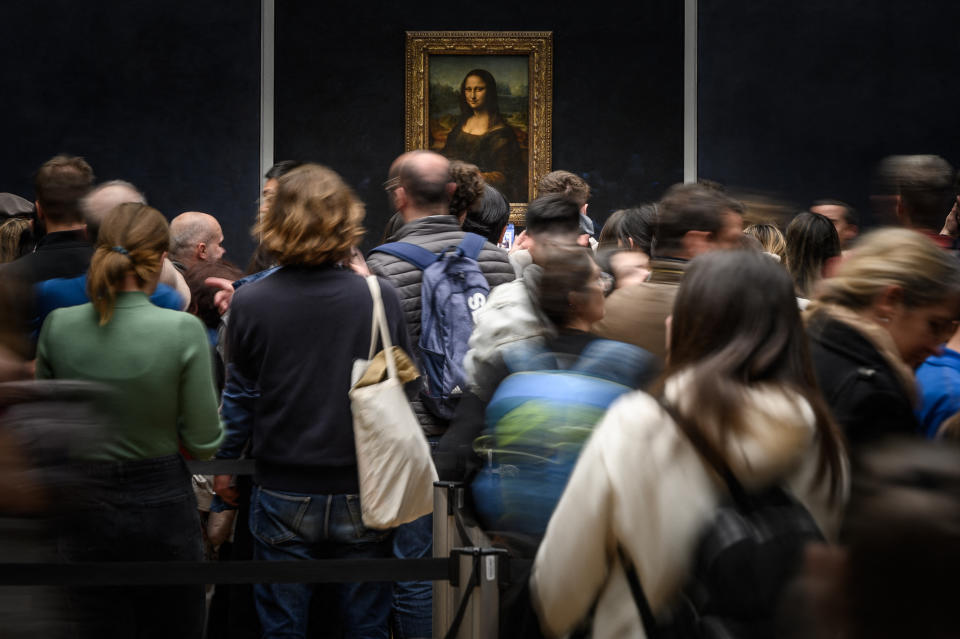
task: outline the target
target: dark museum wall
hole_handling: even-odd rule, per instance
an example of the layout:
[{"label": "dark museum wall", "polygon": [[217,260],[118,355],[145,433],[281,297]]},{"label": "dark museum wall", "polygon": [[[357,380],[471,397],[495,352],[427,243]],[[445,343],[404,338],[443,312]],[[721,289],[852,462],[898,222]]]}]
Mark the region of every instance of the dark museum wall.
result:
[{"label": "dark museum wall", "polygon": [[223,221],[227,256],[244,264],[253,247],[249,234],[259,194],[259,125],[260,9],[258,1],[207,0],[203,2],[135,0],[83,3],[64,0],[3,3],[0,14],[4,35],[0,40],[0,67],[3,80],[0,132],[4,145],[0,158],[0,191],[13,192],[33,200],[32,174],[43,161],[60,152],[85,156],[100,180],[127,179],[143,189],[150,203],[170,218],[186,210],[208,211]]},{"label": "dark museum wall", "polygon": [[[390,161],[403,150],[405,30],[549,30],[554,32],[553,166],[583,174],[595,189],[590,212],[598,221],[617,208],[657,198],[668,185],[682,179],[683,3],[677,0],[622,4],[618,2],[487,2],[481,11],[451,12],[426,3],[368,6],[338,0],[320,3],[276,0],[275,157],[321,161],[338,170],[368,205],[368,248],[378,239],[388,214],[381,186]],[[42,161],[60,151],[87,156],[100,179],[124,178],[136,183],[168,218],[187,209],[207,210],[222,219],[229,256],[243,264],[252,248],[248,233],[259,191],[259,1],[157,2],[142,0],[89,4],[51,0],[41,3],[5,3],[0,14],[6,37],[0,40],[0,63],[4,79],[0,128],[5,144],[0,159],[0,189],[33,198],[31,174]],[[941,1],[907,4],[885,0],[810,0],[800,3],[699,0],[699,175],[804,205],[814,198],[832,196],[850,201],[866,213],[872,170],[889,153],[938,153],[960,164],[956,115],[960,59],[955,54],[960,3]]]},{"label": "dark museum wall", "polygon": [[607,0],[588,6],[570,0],[518,3],[499,0],[483,3],[481,11],[440,11],[429,3],[386,4],[368,12],[345,0],[320,3],[278,2],[276,21],[276,158],[317,160],[338,170],[367,204],[368,249],[377,242],[388,217],[387,202],[381,187],[391,161],[404,150],[404,68],[405,30],[541,30],[554,32],[554,73],[553,168],[569,169],[585,177],[593,188],[589,213],[600,221],[612,210],[657,198],[670,183],[682,180],[683,104],[683,6],[675,0],[625,4]]},{"label": "dark museum wall", "polygon": [[817,198],[834,197],[854,204],[868,223],[873,221],[868,203],[875,168],[882,158],[891,154],[933,153],[945,156],[955,167],[960,161],[960,126],[958,122],[960,58],[957,54],[960,3],[943,0],[910,3],[869,0],[806,0],[802,2],[757,2],[753,0],[699,0],[699,176],[755,191],[763,191],[804,207]]}]

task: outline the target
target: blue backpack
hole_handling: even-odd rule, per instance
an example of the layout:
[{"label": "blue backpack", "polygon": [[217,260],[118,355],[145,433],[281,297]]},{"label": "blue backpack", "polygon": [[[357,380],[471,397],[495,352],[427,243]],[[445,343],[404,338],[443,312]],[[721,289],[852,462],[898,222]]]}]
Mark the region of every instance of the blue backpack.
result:
[{"label": "blue backpack", "polygon": [[468,349],[468,341],[474,327],[474,313],[485,304],[489,293],[489,286],[476,260],[486,241],[484,237],[467,232],[458,246],[446,248],[437,255],[420,246],[405,242],[392,242],[372,249],[403,259],[423,271],[421,286],[421,332],[418,344],[420,351],[418,359],[426,382],[423,400],[433,414],[444,419],[452,418],[457,402],[465,389],[466,377],[462,362]]},{"label": "blue backpack", "polygon": [[488,531],[542,536],[585,442],[610,405],[620,396],[651,381],[660,367],[650,353],[634,345],[597,338],[572,363],[534,344],[518,344],[505,355],[505,362],[511,372],[498,387],[486,408],[484,433],[474,441],[474,450],[485,462],[470,486],[476,511],[482,526]]}]

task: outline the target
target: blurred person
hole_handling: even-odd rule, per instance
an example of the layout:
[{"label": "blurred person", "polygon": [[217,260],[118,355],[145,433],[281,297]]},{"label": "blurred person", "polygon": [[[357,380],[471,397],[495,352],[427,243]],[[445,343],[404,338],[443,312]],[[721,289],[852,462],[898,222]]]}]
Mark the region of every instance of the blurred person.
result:
[{"label": "blurred person", "polygon": [[575,246],[580,235],[580,205],[578,201],[559,192],[538,197],[528,207],[526,214],[525,249],[513,253],[514,267],[521,269],[519,277],[492,290],[486,304],[475,313],[475,326],[469,341],[470,348],[464,359],[464,368],[467,374],[469,390],[483,401],[488,401],[499,382],[505,353],[518,344],[527,340],[534,340],[540,343],[546,338],[556,334],[556,327],[540,310],[538,301],[540,281],[543,271],[541,264],[547,252],[558,246]]},{"label": "blurred person", "polygon": [[[197,507],[186,466],[178,450],[180,446],[196,458],[210,458],[223,438],[210,369],[209,351],[201,322],[190,315],[152,306],[147,297],[156,286],[169,240],[169,227],[161,213],[142,204],[122,204],[104,218],[87,280],[91,303],[53,311],[44,324],[38,344],[36,374],[38,379],[77,379],[100,383],[112,389],[103,441],[78,453],[83,469],[100,487],[84,506],[83,519],[65,540],[66,555],[73,561],[201,561],[202,555]],[[129,637],[151,632],[159,636],[200,637],[203,631],[204,605],[202,585],[133,588],[80,588],[77,593],[83,636]]]},{"label": "blurred person", "polygon": [[[111,180],[95,186],[80,202],[89,241],[96,244],[100,225],[104,217],[118,205],[128,203],[148,204],[145,196],[132,183],[122,180]],[[157,291],[166,295],[166,286],[174,289],[181,299],[179,310],[184,310],[189,302],[189,288],[180,272],[176,269],[168,257],[165,256]],[[85,289],[85,280],[79,286]],[[88,301],[85,299],[77,304]]]},{"label": "blurred person", "polygon": [[764,223],[759,224],[753,224],[744,229],[744,234],[754,238],[760,243],[763,251],[775,257],[778,262],[785,263],[786,255],[786,241],[783,234],[776,225]]},{"label": "blurred person", "polygon": [[198,317],[204,324],[210,347],[214,378],[218,397],[222,393],[225,377],[224,363],[218,347],[219,343],[219,329],[221,321],[221,315],[215,303],[215,298],[218,288],[207,285],[207,279],[213,277],[234,281],[243,277],[243,272],[234,264],[224,261],[196,264],[185,272],[185,278],[190,289],[191,301],[186,311]]},{"label": "blurred person", "polygon": [[730,198],[714,190],[695,184],[677,184],[668,190],[658,205],[655,249],[649,281],[617,290],[607,299],[607,315],[592,330],[602,337],[634,344],[664,359],[666,354],[666,331],[664,323],[672,308],[675,295],[689,259],[712,250],[738,247],[742,231],[742,218],[735,210],[735,204]]},{"label": "blurred person", "polygon": [[503,237],[510,218],[510,208],[509,203],[504,195],[492,186],[484,185],[483,195],[468,209],[461,226],[464,232],[474,233],[484,237],[493,244],[498,245],[503,241]]},{"label": "blurred person", "polygon": [[[620,395],[650,380],[657,371],[652,356],[635,346],[600,339],[589,332],[592,324],[604,315],[604,293],[608,283],[587,248],[558,246],[546,249],[536,304],[558,331],[543,344],[518,343],[504,363],[496,393],[489,404],[477,402],[472,416],[460,411],[459,432],[444,437],[440,451],[457,451],[458,470],[441,464],[446,476],[472,482],[474,503],[485,530],[527,535],[535,543],[543,532],[581,445],[608,405]],[[523,469],[516,475],[500,477],[504,469],[515,464]],[[471,471],[483,465],[475,479]],[[544,463],[530,461],[538,456]]]},{"label": "blurred person", "polygon": [[808,549],[804,569],[782,606],[783,616],[776,637],[795,639],[906,637],[921,639],[942,639],[960,635],[960,622],[954,610],[954,581],[960,565],[960,450],[956,445],[915,440],[897,439],[865,449],[854,483],[842,535],[844,544],[838,547],[813,546]]},{"label": "blurred person", "polygon": [[15,216],[0,221],[0,264],[8,263],[20,258],[28,253],[32,237],[32,226],[29,217]]},{"label": "blurred person", "polygon": [[468,210],[476,204],[479,199],[483,196],[485,184],[479,169],[475,165],[453,159],[450,163],[450,171],[451,177],[456,187],[450,198],[449,213],[458,219],[462,225]]},{"label": "blurred person", "polygon": [[954,198],[951,210],[946,219],[943,227],[939,234],[955,238],[960,237],[960,171],[958,171],[954,181]]},{"label": "blurred person", "polygon": [[606,254],[600,259],[606,272],[614,277],[616,288],[644,281],[650,276],[650,259],[656,222],[657,209],[655,204],[645,204],[640,207],[616,211],[610,216],[601,231],[597,252]]},{"label": "blurred person", "polygon": [[951,238],[940,234],[956,200],[954,189],[954,170],[946,160],[937,155],[899,155],[885,158],[880,167],[879,172],[884,187],[889,193],[899,223],[905,227],[921,232],[943,248],[956,248]]},{"label": "blurred person", "polygon": [[941,346],[952,334],[960,300],[960,266],[953,257],[919,233],[905,229],[884,229],[864,235],[832,276],[822,281],[816,297],[810,304],[806,316],[814,364],[821,387],[837,421],[843,429],[854,451],[863,444],[891,434],[917,434],[921,429],[914,414],[917,392],[914,370],[929,356],[938,354]]},{"label": "blurred person", "polygon": [[[290,160],[277,161],[264,175],[265,180],[259,204],[258,219],[265,215],[275,198],[279,178],[303,164],[302,162]],[[261,272],[276,266],[276,261],[268,254],[264,250],[260,242],[260,238],[256,238],[258,242],[257,247],[247,266],[246,271],[248,275]]]},{"label": "blurred person", "polygon": [[538,197],[549,194],[562,194],[576,201],[580,207],[580,227],[581,233],[578,237],[578,244],[597,250],[597,241],[593,238],[594,230],[594,223],[587,213],[590,188],[587,182],[579,176],[569,171],[561,170],[555,170],[543,176],[538,183],[537,192]]},{"label": "blurred person", "polygon": [[[146,205],[146,197],[130,183],[122,180],[114,180],[100,184],[90,190],[80,203],[89,240],[95,244],[98,240],[99,230],[103,220],[114,208],[126,203]],[[32,326],[35,338],[48,314],[58,308],[77,306],[89,302],[87,282],[88,278],[86,273],[74,277],[52,278],[36,285],[35,290],[36,299],[35,314]],[[184,311],[190,300],[190,290],[183,277],[172,264],[168,258],[164,257],[159,281],[155,289],[150,295],[150,301],[158,307]]]},{"label": "blurred person", "polygon": [[89,190],[94,180],[93,170],[82,157],[58,155],[41,165],[35,176],[36,208],[37,220],[45,226],[46,234],[38,241],[34,250],[11,262],[0,265],[0,280],[16,280],[25,287],[24,294],[11,298],[0,299],[0,305],[13,310],[16,329],[29,336],[31,319],[35,316],[34,297],[31,290],[34,284],[52,278],[78,276],[85,272],[89,264],[93,249],[84,232],[84,223],[79,204],[81,199]]},{"label": "blurred person", "polygon": [[856,210],[848,204],[839,200],[831,199],[822,199],[814,202],[809,211],[825,216],[833,223],[836,229],[842,250],[849,249],[859,233],[859,220]]},{"label": "blurred person", "polygon": [[601,229],[598,250],[615,248],[635,250],[644,254],[649,258],[653,252],[653,242],[656,226],[657,208],[656,204],[644,204],[639,207],[614,211]]},{"label": "blurred person", "polygon": [[38,170],[35,177],[36,207],[38,218],[45,223],[46,234],[40,241],[34,251],[9,264],[0,266],[0,277],[14,277],[31,284],[55,277],[75,276],[87,270],[93,250],[84,232],[84,222],[79,201],[90,189],[94,180],[92,168],[82,157],[58,155],[45,162]]},{"label": "blurred person", "polygon": [[[413,151],[403,154],[394,160],[389,170],[386,188],[394,210],[402,216],[403,224],[390,238],[392,242],[409,243],[435,254],[460,244],[465,234],[458,219],[450,214],[450,202],[456,188],[447,158],[429,151]],[[371,272],[389,281],[399,293],[414,350],[409,352],[419,360],[423,359],[420,351],[423,271],[413,263],[375,248],[368,256],[367,265]],[[399,637],[426,637],[432,634],[432,585],[428,582],[397,582],[394,599],[394,632]],[[432,550],[432,514],[419,519],[399,527],[393,537],[394,553],[397,558],[429,557]],[[514,279],[513,270],[506,252],[490,242],[486,242],[475,259],[490,289]],[[427,438],[435,444],[448,426],[450,419],[431,411],[425,388],[411,404]]]},{"label": "blurred person", "polygon": [[218,262],[226,252],[223,246],[224,236],[220,225],[216,218],[206,213],[192,211],[183,213],[175,217],[170,223],[171,243],[170,250],[171,262],[182,273],[199,262]]},{"label": "blurred person", "polygon": [[[595,429],[583,450],[554,513],[536,557],[530,584],[531,598],[545,636],[558,637],[572,631],[593,609],[591,637],[646,637],[625,576],[627,561],[637,574],[654,616],[662,618],[680,603],[682,586],[693,566],[700,538],[727,497],[727,491],[699,450],[710,447],[740,485],[752,495],[778,485],[804,505],[828,539],[835,535],[840,519],[846,482],[844,445],[817,386],[790,277],[783,269],[757,252],[723,251],[702,255],[691,262],[676,297],[670,341],[670,360],[661,385],[663,402],[671,407],[668,412],[654,397],[638,391],[618,400]],[[737,610],[711,610],[724,621],[762,628],[773,618],[736,615],[774,611]],[[703,446],[690,443],[695,436]]]},{"label": "blurred person", "polygon": [[787,227],[786,234],[786,267],[794,281],[795,289],[802,310],[813,295],[817,284],[824,276],[827,269],[841,254],[840,241],[835,227],[829,219],[816,213],[802,212],[795,216]]},{"label": "blurred person", "polygon": [[597,260],[603,270],[612,280],[612,284],[608,290],[607,294],[624,287],[642,283],[647,281],[651,273],[649,266],[649,258],[639,251],[627,249],[599,249],[597,255]]},{"label": "blurred person", "polygon": [[929,438],[937,437],[948,420],[960,411],[960,331],[955,331],[938,354],[932,355],[925,360],[916,371],[916,379],[918,386],[920,400],[916,412],[921,431]]},{"label": "blurred person", "polygon": [[[391,557],[391,530],[371,530],[362,525],[351,409],[348,394],[354,360],[368,357],[373,302],[366,282],[343,264],[363,236],[364,207],[336,172],[315,164],[305,164],[279,177],[274,201],[253,231],[282,266],[271,274],[238,288],[232,300],[227,335],[227,376],[224,398],[233,387],[235,405],[222,411],[228,434],[217,458],[238,459],[249,442],[256,465],[250,520],[254,541],[254,560]],[[305,637],[313,585],[303,583],[255,584],[254,595],[264,637]],[[336,602],[345,631],[352,637],[387,637],[392,585],[382,582],[337,584]],[[407,352],[413,352],[399,297],[386,280],[380,280],[392,341]],[[238,496],[230,475],[215,477],[216,494],[235,506]]]}]

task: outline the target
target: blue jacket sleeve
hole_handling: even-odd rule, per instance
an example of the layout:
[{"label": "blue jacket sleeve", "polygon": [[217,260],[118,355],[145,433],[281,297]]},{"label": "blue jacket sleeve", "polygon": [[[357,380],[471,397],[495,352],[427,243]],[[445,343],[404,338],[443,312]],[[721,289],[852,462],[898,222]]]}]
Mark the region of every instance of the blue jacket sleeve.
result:
[{"label": "blue jacket sleeve", "polygon": [[216,456],[219,459],[235,459],[241,456],[252,434],[254,411],[254,406],[260,394],[254,383],[242,375],[234,364],[228,363],[226,367],[226,378],[222,396],[221,416],[225,429],[224,439]]}]

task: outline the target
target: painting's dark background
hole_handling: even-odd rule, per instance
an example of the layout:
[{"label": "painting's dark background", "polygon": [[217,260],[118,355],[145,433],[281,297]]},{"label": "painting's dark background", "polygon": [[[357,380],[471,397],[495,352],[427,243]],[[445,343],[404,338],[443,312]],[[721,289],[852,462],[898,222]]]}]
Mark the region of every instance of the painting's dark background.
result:
[{"label": "painting's dark background", "polygon": [[[653,0],[639,3],[558,1],[488,2],[475,9],[450,11],[450,4],[361,5],[343,0],[319,3],[276,0],[276,157],[322,161],[339,171],[368,205],[369,247],[381,232],[388,212],[380,186],[391,160],[403,150],[405,30],[548,30],[554,32],[553,166],[581,173],[595,189],[589,212],[600,221],[613,209],[658,197],[666,186],[682,178],[683,14],[680,0]],[[52,0],[41,3],[5,3],[1,9],[0,69],[3,87],[0,111],[0,189],[33,198],[30,175],[42,161],[61,151],[87,156],[100,179],[125,178],[143,187],[152,203],[170,217],[188,208],[210,211],[223,221],[229,255],[242,264],[250,250],[248,234],[259,189],[259,4],[256,0],[80,3]],[[960,97],[957,48],[960,3],[939,0],[906,4],[889,0],[814,0],[768,3],[751,0],[699,0],[699,172],[703,177],[774,194],[801,205],[818,196],[837,196],[865,208],[875,162],[889,153],[937,153],[959,163],[957,114]]]}]

